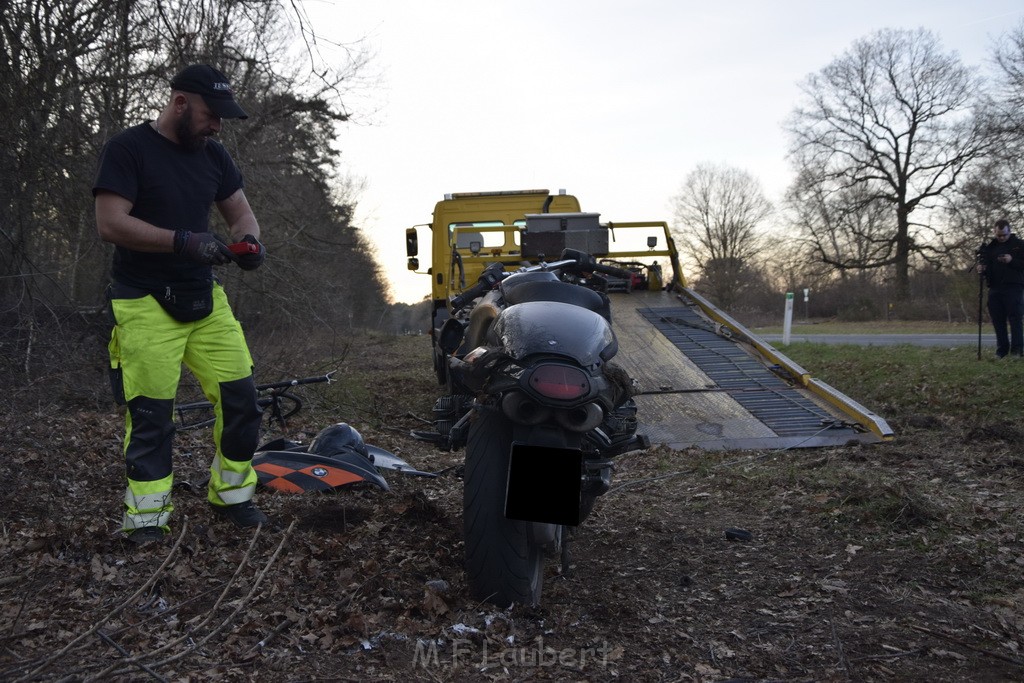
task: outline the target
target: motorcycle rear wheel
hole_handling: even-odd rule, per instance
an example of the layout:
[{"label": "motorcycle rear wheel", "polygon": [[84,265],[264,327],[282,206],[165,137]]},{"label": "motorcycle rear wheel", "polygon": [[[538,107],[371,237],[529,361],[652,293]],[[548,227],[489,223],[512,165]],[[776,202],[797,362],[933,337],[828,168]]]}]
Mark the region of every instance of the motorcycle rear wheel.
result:
[{"label": "motorcycle rear wheel", "polygon": [[512,437],[511,425],[505,417],[496,412],[482,411],[470,427],[466,449],[463,502],[465,562],[470,590],[475,598],[503,607],[516,603],[528,605],[539,605],[542,590],[544,551],[530,534],[530,523],[508,519],[503,515]]}]

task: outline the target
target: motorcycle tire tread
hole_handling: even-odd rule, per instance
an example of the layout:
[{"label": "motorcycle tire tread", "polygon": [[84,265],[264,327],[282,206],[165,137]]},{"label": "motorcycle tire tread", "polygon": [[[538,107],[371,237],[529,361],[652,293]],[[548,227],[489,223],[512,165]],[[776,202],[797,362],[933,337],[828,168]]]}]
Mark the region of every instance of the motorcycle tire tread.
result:
[{"label": "motorcycle tire tread", "polygon": [[504,608],[512,604],[539,605],[542,588],[544,552],[530,537],[529,523],[507,519],[504,514],[505,490],[512,438],[511,424],[497,412],[482,411],[470,428],[467,446],[464,485],[464,523],[466,566],[469,584],[474,597]]}]

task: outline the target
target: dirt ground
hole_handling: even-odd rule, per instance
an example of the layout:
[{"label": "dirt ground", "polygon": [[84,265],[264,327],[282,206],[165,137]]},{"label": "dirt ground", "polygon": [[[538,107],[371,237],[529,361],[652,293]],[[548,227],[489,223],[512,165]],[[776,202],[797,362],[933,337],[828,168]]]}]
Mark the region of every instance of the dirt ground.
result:
[{"label": "dirt ground", "polygon": [[[291,423],[291,436],[307,440],[330,421],[347,420],[369,441],[440,477],[429,479],[385,473],[392,491],[353,487],[331,495],[258,493],[258,504],[273,517],[275,527],[253,533],[211,519],[200,483],[211,455],[209,430],[178,433],[173,533],[163,542],[135,549],[120,535],[122,417],[105,399],[97,372],[94,399],[55,380],[48,401],[21,399],[3,413],[0,506],[0,680],[299,681],[303,680],[876,681],[1024,680],[1024,562],[1022,516],[1024,465],[1021,428],[968,428],[961,416],[885,415],[899,435],[893,444],[784,451],[707,452],[652,449],[619,458],[614,487],[574,536],[568,573],[551,559],[541,607],[501,610],[469,599],[462,568],[460,453],[441,453],[406,436],[429,413],[436,387],[429,372],[428,343],[423,337],[387,339],[345,357],[337,386],[308,388],[311,406]],[[751,540],[729,540],[726,529],[749,530]]]}]

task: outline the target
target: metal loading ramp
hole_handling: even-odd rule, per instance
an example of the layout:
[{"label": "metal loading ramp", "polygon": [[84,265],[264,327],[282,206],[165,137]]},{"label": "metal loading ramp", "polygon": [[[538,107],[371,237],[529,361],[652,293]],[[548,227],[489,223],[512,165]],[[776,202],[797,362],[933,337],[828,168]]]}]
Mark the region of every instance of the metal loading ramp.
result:
[{"label": "metal loading ramp", "polygon": [[[825,398],[788,378],[790,373],[761,355],[753,345],[741,339],[750,335],[731,320],[728,326],[710,319],[699,306],[669,292],[637,291],[611,294],[613,326],[621,349],[613,362],[625,369],[638,385],[637,406],[641,432],[656,444],[682,449],[692,446],[711,449],[748,449],[814,447],[881,441],[889,427],[879,420],[868,426],[857,420],[869,412],[847,397],[815,379],[810,382]],[[883,436],[870,429],[881,422]]]}]

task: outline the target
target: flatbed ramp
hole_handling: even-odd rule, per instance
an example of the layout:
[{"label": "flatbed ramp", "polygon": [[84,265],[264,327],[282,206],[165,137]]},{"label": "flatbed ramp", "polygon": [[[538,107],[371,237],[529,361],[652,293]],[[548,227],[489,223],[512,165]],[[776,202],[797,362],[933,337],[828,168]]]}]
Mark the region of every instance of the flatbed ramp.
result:
[{"label": "flatbed ramp", "polygon": [[709,303],[666,291],[611,293],[613,327],[620,349],[615,361],[636,381],[639,430],[654,443],[680,450],[692,446],[711,449],[797,448],[877,442],[892,436],[885,422],[839,392],[817,380],[723,314],[711,308],[718,321],[708,315]]}]

